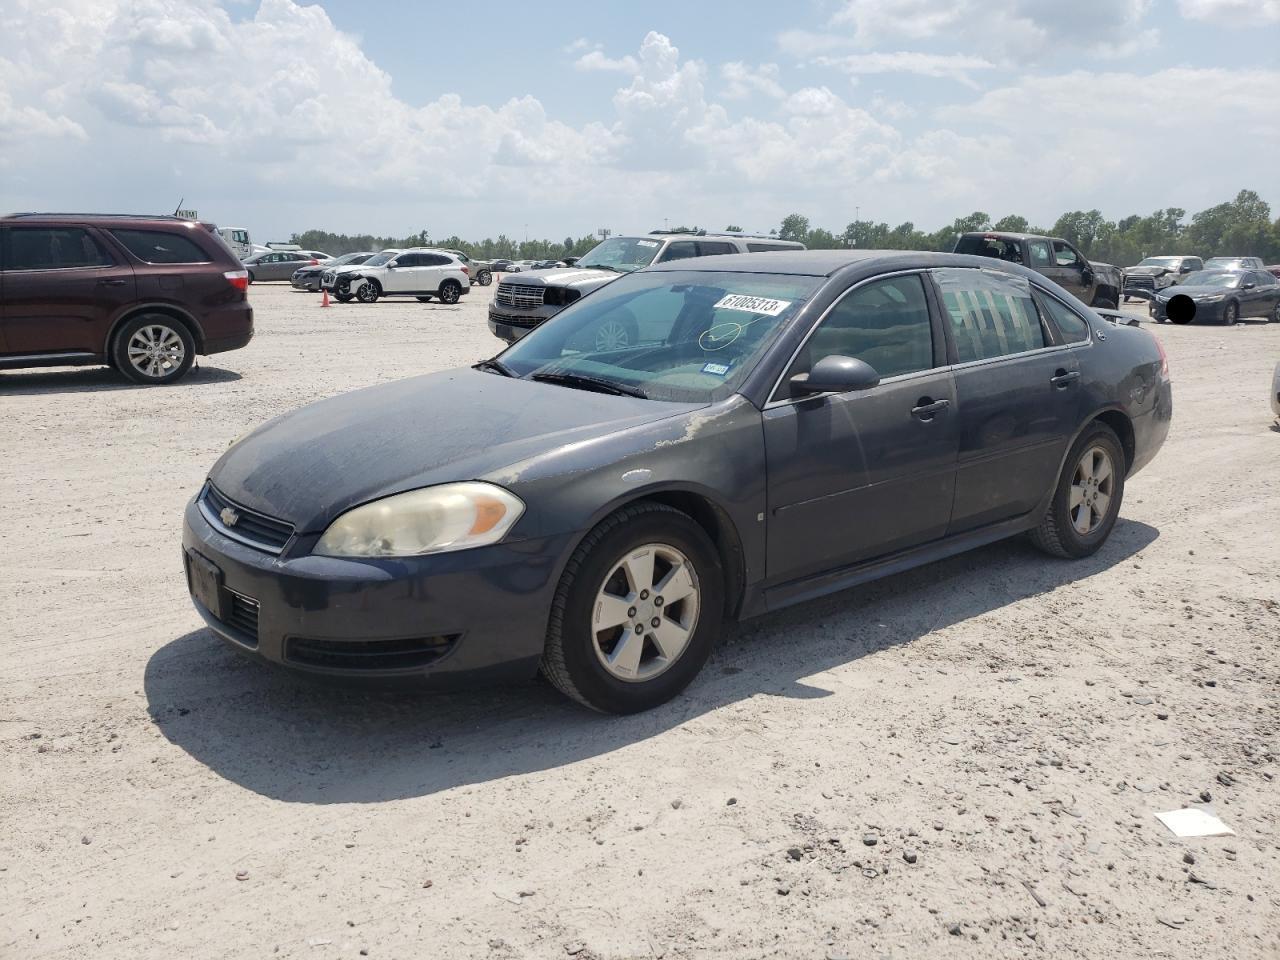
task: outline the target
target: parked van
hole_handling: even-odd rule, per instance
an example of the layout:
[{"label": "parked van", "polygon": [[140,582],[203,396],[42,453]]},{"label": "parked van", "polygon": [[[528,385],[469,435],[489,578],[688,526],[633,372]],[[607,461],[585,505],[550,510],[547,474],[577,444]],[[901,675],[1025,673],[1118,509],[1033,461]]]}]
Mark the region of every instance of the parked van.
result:
[{"label": "parked van", "polygon": [[253,254],[253,246],[249,232],[246,228],[232,227],[219,229],[218,233],[241,261]]}]

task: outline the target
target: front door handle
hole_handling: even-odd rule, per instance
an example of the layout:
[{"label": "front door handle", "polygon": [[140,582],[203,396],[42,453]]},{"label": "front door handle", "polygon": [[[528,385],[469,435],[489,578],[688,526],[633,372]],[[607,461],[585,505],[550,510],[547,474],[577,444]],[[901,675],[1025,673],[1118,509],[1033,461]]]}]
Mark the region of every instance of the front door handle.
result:
[{"label": "front door handle", "polygon": [[912,416],[927,422],[932,420],[935,415],[944,411],[950,406],[950,402],[947,398],[934,401],[928,397],[918,399],[917,405],[911,409]]},{"label": "front door handle", "polygon": [[123,286],[128,282],[124,279],[109,279],[105,278],[98,281],[99,285],[112,286]]},{"label": "front door handle", "polygon": [[1081,375],[1079,371],[1067,371],[1060,368],[1050,380],[1051,385],[1059,389],[1065,389],[1071,384],[1079,380]]}]

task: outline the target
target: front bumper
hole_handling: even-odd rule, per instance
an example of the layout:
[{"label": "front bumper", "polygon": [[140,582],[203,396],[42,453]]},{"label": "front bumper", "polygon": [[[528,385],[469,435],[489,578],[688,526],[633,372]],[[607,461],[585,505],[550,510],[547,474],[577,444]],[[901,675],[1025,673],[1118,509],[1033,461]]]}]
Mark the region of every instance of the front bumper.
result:
[{"label": "front bumper", "polygon": [[[1191,323],[1217,323],[1222,322],[1225,305],[1229,301],[1225,300],[1209,303],[1195,301],[1195,311]],[[1179,295],[1175,293],[1165,298],[1152,298],[1149,308],[1149,313],[1151,317],[1162,323],[1168,321],[1167,306],[1170,299]]]},{"label": "front bumper", "polygon": [[362,561],[316,556],[289,543],[279,557],[232,540],[208,523],[195,498],[188,503],[184,519],[183,558],[191,590],[193,555],[213,564],[220,576],[216,610],[192,597],[197,610],[211,630],[243,654],[262,661],[312,674],[371,680],[411,679],[437,688],[525,680],[534,675],[541,656],[561,557],[571,544],[570,535],[422,557]]},{"label": "front bumper", "polygon": [[555,314],[539,315],[509,313],[495,307],[491,304],[488,311],[488,327],[493,334],[509,343],[513,343],[551,318]]},{"label": "front bumper", "polygon": [[295,274],[290,281],[293,288],[310,292],[318,292],[320,288],[320,282],[321,278],[319,274],[315,274],[300,276]]}]

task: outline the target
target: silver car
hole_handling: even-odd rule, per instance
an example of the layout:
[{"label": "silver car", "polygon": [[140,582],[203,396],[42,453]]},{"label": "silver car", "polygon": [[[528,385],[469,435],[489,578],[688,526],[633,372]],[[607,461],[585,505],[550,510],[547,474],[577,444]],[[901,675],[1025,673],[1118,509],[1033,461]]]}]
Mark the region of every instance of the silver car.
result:
[{"label": "silver car", "polygon": [[249,282],[276,281],[289,281],[294,273],[301,267],[317,265],[322,261],[307,251],[268,251],[247,257],[242,262],[249,275]]}]

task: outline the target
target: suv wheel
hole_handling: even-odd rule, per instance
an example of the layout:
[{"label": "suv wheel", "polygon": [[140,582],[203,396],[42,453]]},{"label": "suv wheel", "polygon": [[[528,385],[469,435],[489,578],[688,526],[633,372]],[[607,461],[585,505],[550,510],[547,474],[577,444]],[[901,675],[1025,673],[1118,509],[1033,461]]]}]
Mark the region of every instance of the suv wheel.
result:
[{"label": "suv wheel", "polygon": [[381,294],[380,286],[374,280],[366,280],[356,289],[355,296],[358,301],[362,303],[375,303]]},{"label": "suv wheel", "polygon": [[128,320],[118,331],[111,346],[111,356],[114,367],[134,382],[146,384],[165,384],[174,382],[186,374],[194,362],[195,344],[191,334],[185,325],[165,315],[147,314]]},{"label": "suv wheel", "polygon": [[492,274],[490,270],[480,270],[477,275],[477,281],[480,286],[489,286],[492,282]]},{"label": "suv wheel", "polygon": [[1108,538],[1117,519],[1123,496],[1126,467],[1123,449],[1114,431],[1100,421],[1087,428],[1073,446],[1067,458],[1050,506],[1040,525],[1031,531],[1032,541],[1046,553],[1065,558],[1081,558],[1096,552]]},{"label": "suv wheel", "polygon": [[448,280],[441,285],[439,292],[439,297],[442,303],[449,304],[457,304],[461,295],[461,287],[456,281]]},{"label": "suv wheel", "polygon": [[721,629],[724,605],[723,573],[716,550],[703,529],[686,514],[658,503],[641,503],[625,508],[605,520],[584,539],[569,561],[554,598],[541,670],[559,690],[579,702],[598,711],[624,714],[649,709],[674,697],[692,681],[708,658]]}]

